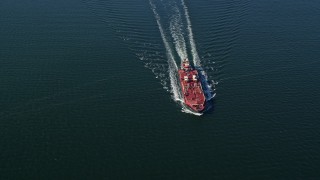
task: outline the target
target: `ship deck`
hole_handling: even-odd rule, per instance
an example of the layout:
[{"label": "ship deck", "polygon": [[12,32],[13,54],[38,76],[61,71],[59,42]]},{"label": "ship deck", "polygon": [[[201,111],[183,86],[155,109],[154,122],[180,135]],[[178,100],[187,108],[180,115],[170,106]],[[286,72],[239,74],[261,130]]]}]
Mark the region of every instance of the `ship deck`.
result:
[{"label": "ship deck", "polygon": [[[202,83],[198,80],[194,81],[192,78],[193,74],[194,75],[198,76],[198,72],[195,70],[189,71],[179,70],[180,80],[182,87],[183,94],[184,98],[186,104],[190,106],[196,105],[204,105],[205,101],[205,96],[204,96],[201,84]],[[183,78],[187,77],[188,79],[187,81]]]}]

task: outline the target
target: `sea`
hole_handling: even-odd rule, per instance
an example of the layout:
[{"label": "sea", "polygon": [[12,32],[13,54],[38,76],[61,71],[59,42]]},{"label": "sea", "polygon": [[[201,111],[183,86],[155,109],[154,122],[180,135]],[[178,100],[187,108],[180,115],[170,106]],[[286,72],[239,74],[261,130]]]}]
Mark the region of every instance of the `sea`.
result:
[{"label": "sea", "polygon": [[[135,179],[290,179],[320,179],[320,0],[140,0],[0,0],[0,180],[35,180],[88,179],[92,180]],[[209,107],[205,113],[193,113],[185,107],[176,73],[183,58],[189,58],[190,62],[205,74],[203,83]]]}]

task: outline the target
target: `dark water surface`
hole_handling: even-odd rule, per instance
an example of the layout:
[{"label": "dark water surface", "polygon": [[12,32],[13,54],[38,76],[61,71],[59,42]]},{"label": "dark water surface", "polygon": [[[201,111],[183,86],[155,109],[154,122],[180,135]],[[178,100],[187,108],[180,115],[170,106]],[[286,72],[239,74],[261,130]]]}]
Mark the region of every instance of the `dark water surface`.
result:
[{"label": "dark water surface", "polygon": [[[179,66],[179,50],[174,40],[175,34],[179,40],[185,40],[186,52],[190,58],[194,55],[187,28],[187,18],[181,0],[133,0],[58,0],[54,1],[44,0],[1,0],[0,5],[0,131],[0,179],[318,179],[320,163],[320,97],[319,93],[320,83],[320,33],[320,1],[286,0],[281,1],[221,0],[186,0],[185,5],[189,13],[194,40],[202,66],[206,71],[209,79],[216,81],[215,90],[214,109],[200,117],[180,111],[182,106],[175,100],[174,93],[175,87],[169,74],[175,71],[170,65],[168,50],[172,52],[174,62]],[[159,32],[160,24],[163,29],[164,36]]]}]

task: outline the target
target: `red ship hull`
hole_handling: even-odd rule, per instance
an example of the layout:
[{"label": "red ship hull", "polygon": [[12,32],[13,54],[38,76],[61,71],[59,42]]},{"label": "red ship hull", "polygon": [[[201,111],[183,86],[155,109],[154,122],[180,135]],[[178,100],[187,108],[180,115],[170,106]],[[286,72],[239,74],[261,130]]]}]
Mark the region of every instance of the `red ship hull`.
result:
[{"label": "red ship hull", "polygon": [[199,79],[198,71],[191,67],[189,63],[188,59],[185,59],[182,64],[182,68],[178,71],[179,77],[180,82],[185,105],[193,111],[196,112],[200,112],[204,111],[206,103],[205,95],[204,94],[201,83]]}]

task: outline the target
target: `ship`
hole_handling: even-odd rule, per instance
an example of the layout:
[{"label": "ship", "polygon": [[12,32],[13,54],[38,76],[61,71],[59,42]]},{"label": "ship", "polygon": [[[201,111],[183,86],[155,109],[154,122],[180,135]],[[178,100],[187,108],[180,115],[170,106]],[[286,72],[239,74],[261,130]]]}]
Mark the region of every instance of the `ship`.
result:
[{"label": "ship", "polygon": [[187,58],[182,61],[181,67],[178,71],[182,94],[184,101],[184,103],[188,108],[189,109],[194,112],[200,113],[204,111],[206,106],[206,100],[203,89],[201,84],[201,80],[199,74],[199,73],[194,67],[190,65],[189,61]]}]

